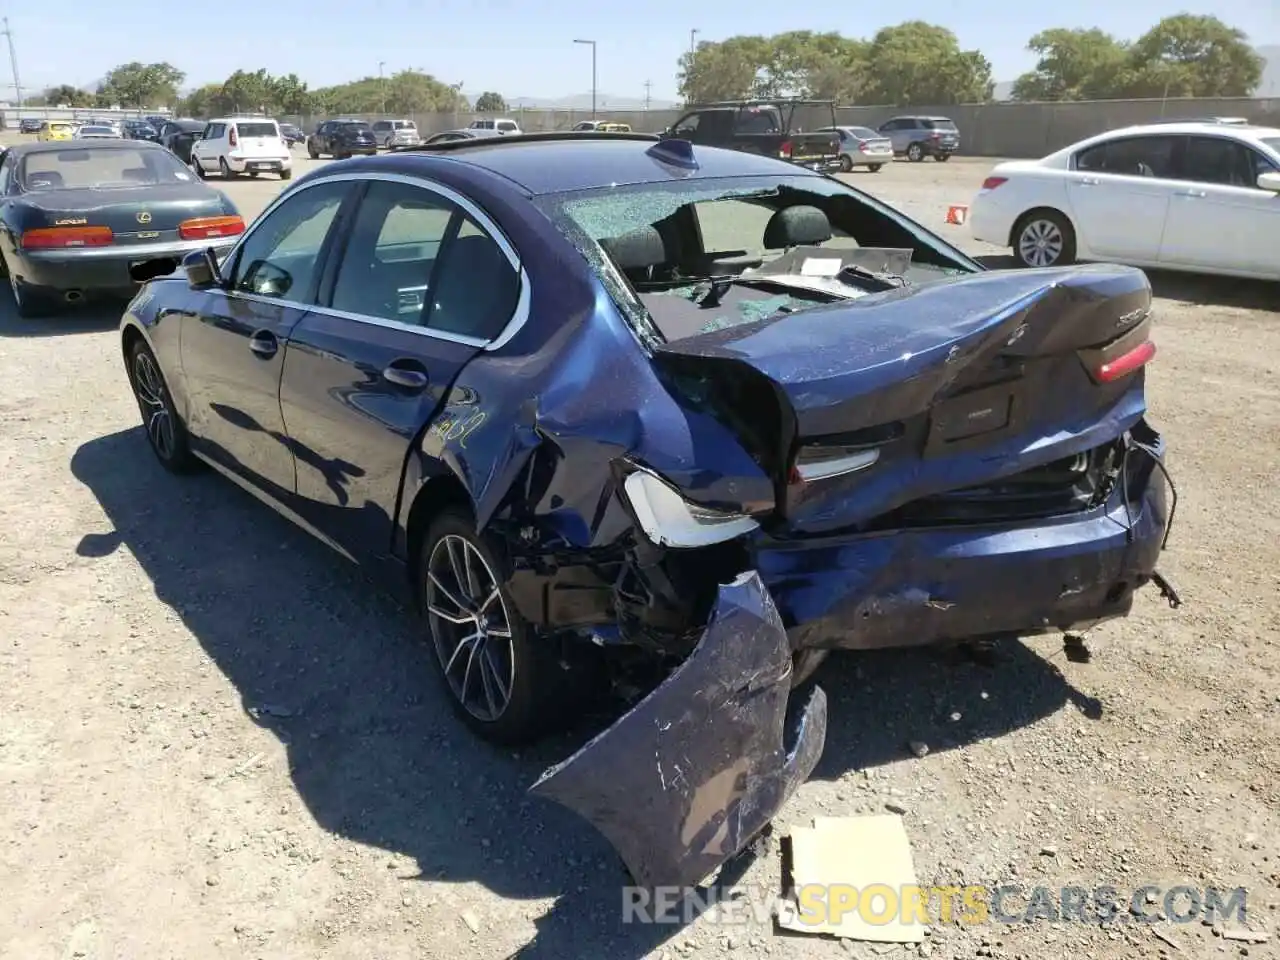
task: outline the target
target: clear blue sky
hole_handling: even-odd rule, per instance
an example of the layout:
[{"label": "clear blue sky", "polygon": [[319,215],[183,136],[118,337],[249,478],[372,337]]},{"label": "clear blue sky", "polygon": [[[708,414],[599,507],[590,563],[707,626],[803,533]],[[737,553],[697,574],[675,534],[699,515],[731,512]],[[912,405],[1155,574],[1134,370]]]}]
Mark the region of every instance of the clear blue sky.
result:
[{"label": "clear blue sky", "polygon": [[[768,34],[801,28],[869,38],[880,27],[919,18],[952,28],[964,48],[979,48],[993,64],[996,81],[1010,80],[1033,64],[1024,43],[1036,31],[1053,26],[1098,26],[1120,37],[1135,38],[1161,17],[1177,12],[1212,13],[1247,32],[1255,45],[1280,44],[1280,0],[1221,0],[1191,5],[1160,0],[1080,0],[1072,4],[1029,3],[1024,0],[917,0],[864,4],[840,0],[809,0],[803,3],[731,0],[644,0],[620,3],[597,0],[549,0],[543,4],[496,0],[220,0],[207,4],[154,0],[77,0],[76,4],[7,4],[23,88],[33,91],[60,83],[92,84],[116,63],[167,59],[186,72],[190,86],[220,80],[236,69],[295,72],[314,88],[376,74],[381,60],[389,71],[419,67],[450,83],[462,82],[469,93],[492,88],[507,97],[561,97],[590,91],[590,49],[570,43],[576,37],[598,42],[598,88],[603,94],[642,99],[647,79],[654,99],[676,99],[676,60],[688,47],[692,27],[706,42],[744,33]],[[3,96],[12,96],[12,76],[0,55],[0,83],[9,84]]]}]

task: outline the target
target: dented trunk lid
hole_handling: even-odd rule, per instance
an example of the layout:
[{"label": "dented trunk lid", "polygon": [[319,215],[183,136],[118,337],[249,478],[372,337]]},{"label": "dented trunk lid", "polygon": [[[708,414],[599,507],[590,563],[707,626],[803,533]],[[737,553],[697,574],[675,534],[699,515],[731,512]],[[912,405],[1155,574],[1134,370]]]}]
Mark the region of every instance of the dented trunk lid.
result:
[{"label": "dented trunk lid", "polygon": [[[776,479],[781,520],[794,533],[819,533],[854,527],[915,499],[985,483],[1094,448],[1122,435],[1145,411],[1141,368],[1110,381],[1097,377],[1098,366],[1148,341],[1151,293],[1145,273],[1130,267],[1099,265],[1041,270],[992,271],[904,288],[724,329],[659,346],[654,360],[660,369],[686,387],[696,381],[698,394],[730,423]],[[825,476],[823,465],[853,467]]]}]

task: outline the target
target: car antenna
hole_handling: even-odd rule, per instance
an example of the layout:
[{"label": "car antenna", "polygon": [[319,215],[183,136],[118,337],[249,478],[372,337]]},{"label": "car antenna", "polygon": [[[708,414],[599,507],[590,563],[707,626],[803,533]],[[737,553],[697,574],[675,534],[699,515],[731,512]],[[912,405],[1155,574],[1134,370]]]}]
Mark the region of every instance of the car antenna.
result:
[{"label": "car antenna", "polygon": [[660,141],[646,151],[647,155],[664,163],[690,170],[697,170],[700,165],[694,155],[692,142],[681,139],[672,138]]}]

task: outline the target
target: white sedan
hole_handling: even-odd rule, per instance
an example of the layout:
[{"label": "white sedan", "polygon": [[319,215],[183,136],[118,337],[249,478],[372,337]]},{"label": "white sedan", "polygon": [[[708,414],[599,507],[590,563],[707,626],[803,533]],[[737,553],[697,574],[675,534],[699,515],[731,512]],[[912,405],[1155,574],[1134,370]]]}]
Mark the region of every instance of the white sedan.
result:
[{"label": "white sedan", "polygon": [[1130,127],[1089,138],[1039,160],[1003,162],[994,168],[971,205],[968,222],[976,239],[1011,249],[1018,262],[1029,267],[1060,266],[1079,260],[1103,260],[1144,267],[1280,280],[1280,129],[1216,122],[1184,122]]}]

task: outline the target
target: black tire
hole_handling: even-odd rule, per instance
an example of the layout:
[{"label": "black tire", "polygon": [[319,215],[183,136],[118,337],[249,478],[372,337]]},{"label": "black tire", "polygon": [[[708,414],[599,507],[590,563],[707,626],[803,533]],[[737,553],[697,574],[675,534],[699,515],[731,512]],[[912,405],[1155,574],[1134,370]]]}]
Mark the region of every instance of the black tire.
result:
[{"label": "black tire", "polygon": [[234,175],[231,170],[224,157],[219,157],[219,171],[222,178],[226,180],[232,179]]},{"label": "black tire", "polygon": [[846,154],[841,154],[839,164],[840,171],[847,173],[852,171],[853,167],[852,159]]},{"label": "black tire", "polygon": [[922,162],[925,157],[925,152],[923,146],[919,143],[913,143],[908,146],[906,153],[907,159],[911,162]]},{"label": "black tire", "polygon": [[198,467],[199,462],[191,452],[188,432],[177,412],[157,359],[145,341],[139,339],[129,350],[128,375],[141,415],[149,446],[163,467],[175,474],[190,473]]},{"label": "black tire", "polygon": [[11,275],[6,267],[17,315],[23,319],[35,319],[47,316],[55,311],[55,303],[53,297],[41,290],[34,288]]},{"label": "black tire", "polygon": [[352,155],[348,153],[339,153],[334,155],[336,160],[342,160],[349,159]]},{"label": "black tire", "polygon": [[285,169],[280,172],[279,176],[281,180],[290,180],[292,177],[292,169]]},{"label": "black tire", "polygon": [[1011,233],[1010,243],[1014,257],[1022,267],[1043,268],[1069,265],[1075,262],[1076,252],[1076,240],[1072,226],[1064,215],[1055,210],[1041,209],[1031,211],[1019,218]]},{"label": "black tire", "polygon": [[[471,517],[462,509],[448,508],[431,522],[419,555],[417,595],[439,679],[455,712],[477,735],[490,742],[511,746],[531,743],[562,724],[566,717],[569,672],[561,666],[553,642],[537,635],[519,613],[505,586],[511,567],[504,548],[494,537],[476,532]],[[484,635],[464,649],[467,636]],[[506,699],[499,709],[491,709],[505,691]],[[488,644],[495,641],[491,658]],[[464,617],[462,624],[449,618]]]},{"label": "black tire", "polygon": [[207,174],[206,172],[199,162],[194,159],[190,162],[195,175],[198,179],[203,180],[207,178]]},{"label": "black tire", "polygon": [[935,160],[940,163],[947,162],[950,158],[951,155],[947,153],[942,153],[935,156]]},{"label": "black tire", "polygon": [[308,155],[311,160],[316,160],[320,159],[320,154],[308,144],[307,149]]},{"label": "black tire", "polygon": [[258,178],[260,172],[256,171],[250,171],[249,176],[254,179]]},{"label": "black tire", "polygon": [[881,164],[871,164],[867,166],[870,173],[878,173],[881,169],[883,165]]}]

